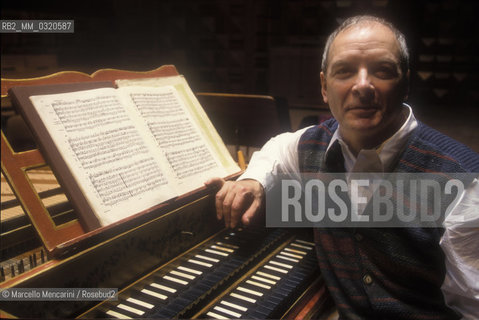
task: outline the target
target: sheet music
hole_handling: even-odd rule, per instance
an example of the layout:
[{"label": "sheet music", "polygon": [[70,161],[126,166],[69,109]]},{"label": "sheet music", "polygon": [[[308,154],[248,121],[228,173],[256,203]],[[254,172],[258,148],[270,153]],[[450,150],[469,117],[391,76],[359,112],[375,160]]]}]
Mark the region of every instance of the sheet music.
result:
[{"label": "sheet music", "polygon": [[207,179],[214,176],[224,177],[240,170],[229,154],[216,131],[182,77],[167,78],[175,85],[156,87],[128,86],[117,88],[105,88],[58,94],[35,96],[30,97],[35,109],[45,125],[56,147],[72,174],[76,184],[96,214],[102,225],[106,225],[155,206],[165,201],[203,186]]},{"label": "sheet music", "polygon": [[162,153],[171,167],[180,185],[185,185],[189,189],[202,186],[206,179],[213,176],[225,176],[225,170],[204,138],[200,129],[185,106],[174,87],[166,86],[160,88],[131,86],[121,88],[123,92],[127,93],[155,140]]},{"label": "sheet music", "polygon": [[64,152],[64,157],[73,174],[79,182],[91,205],[98,212],[104,212],[99,217],[103,224],[108,224],[157,204],[174,196],[173,192],[167,187],[168,181],[159,158],[154,156],[156,151],[142,136],[137,125],[128,113],[118,97],[115,89],[106,88],[72,93],[30,97],[44,122],[51,132],[53,140]]},{"label": "sheet music", "polygon": [[120,89],[133,86],[147,88],[159,88],[169,86],[174,89],[178,98],[180,99],[181,103],[185,108],[193,121],[196,124],[202,135],[204,140],[214,155],[226,172],[224,176],[238,172],[240,169],[237,164],[230,155],[228,150],[194,94],[183,76],[179,75],[177,76],[146,78],[132,79],[116,80],[115,82]]}]

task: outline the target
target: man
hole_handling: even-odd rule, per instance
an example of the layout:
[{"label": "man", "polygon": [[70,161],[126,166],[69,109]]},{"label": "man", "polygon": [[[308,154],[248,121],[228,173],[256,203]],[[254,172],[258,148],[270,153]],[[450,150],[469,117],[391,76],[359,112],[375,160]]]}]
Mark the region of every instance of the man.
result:
[{"label": "man", "polygon": [[[294,133],[286,133],[273,138],[253,157],[247,170],[236,182],[226,182],[215,177],[205,184],[222,186],[216,196],[217,217],[225,220],[225,226],[233,228],[241,222],[246,226],[257,216],[264,206],[265,193],[271,189],[283,173],[297,178],[303,172],[359,172],[363,171],[406,172],[479,172],[479,155],[466,147],[417,121],[410,107],[403,102],[407,96],[409,74],[408,67],[408,52],[404,36],[386,21],[370,16],[358,16],[347,20],[328,38],[322,61],[321,90],[324,101],[328,103],[334,118],[320,125],[304,129]],[[463,225],[445,222],[446,230],[430,228],[315,228],[315,240],[319,264],[327,286],[336,304],[341,319],[444,319],[479,318],[479,268],[477,246],[479,239],[477,229],[460,228],[479,221],[478,205],[479,183],[475,178],[465,189],[462,199],[453,212],[464,216]]]}]

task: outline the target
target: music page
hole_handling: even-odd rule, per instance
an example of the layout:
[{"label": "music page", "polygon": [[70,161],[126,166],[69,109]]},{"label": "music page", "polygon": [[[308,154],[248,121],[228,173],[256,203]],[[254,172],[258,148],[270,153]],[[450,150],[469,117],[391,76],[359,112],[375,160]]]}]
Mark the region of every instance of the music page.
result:
[{"label": "music page", "polygon": [[[169,87],[176,91],[176,95],[179,100],[179,102],[186,111],[195,126],[199,131],[205,144],[212,153],[214,158],[220,163],[225,172],[224,177],[240,171],[240,169],[232,157],[218,133],[208,117],[206,113],[188,84],[185,78],[181,75],[162,77],[115,80],[115,82],[119,89],[132,86],[149,87]],[[197,180],[201,180],[200,176]]]},{"label": "music page", "polygon": [[101,225],[106,225],[156,205],[177,195],[169,185],[168,166],[164,164],[156,149],[154,142],[142,132],[141,126],[131,116],[131,111],[123,106],[115,88],[103,88],[72,93],[35,96],[29,97],[51,135],[53,140],[97,216]]},{"label": "music page", "polygon": [[225,177],[227,173],[221,162],[219,155],[205,134],[195,116],[187,107],[174,86],[153,87],[145,87],[129,86],[120,88],[122,93],[138,113],[158,147],[158,151],[164,158],[166,163],[170,166],[180,194],[193,190],[204,185],[204,181],[211,177],[216,176]]}]

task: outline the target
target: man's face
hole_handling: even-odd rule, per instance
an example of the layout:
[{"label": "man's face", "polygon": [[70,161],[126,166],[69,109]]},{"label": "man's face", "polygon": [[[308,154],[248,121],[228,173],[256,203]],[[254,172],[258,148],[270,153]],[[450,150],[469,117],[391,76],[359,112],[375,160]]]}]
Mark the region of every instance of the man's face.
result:
[{"label": "man's face", "polygon": [[345,136],[353,134],[367,137],[371,135],[388,137],[389,128],[396,125],[400,120],[401,106],[406,94],[406,75],[402,74],[400,67],[400,61],[399,46],[393,33],[386,27],[378,23],[371,23],[351,27],[341,32],[335,39],[330,47],[328,67],[325,74],[321,73],[322,94],[325,102],[329,104],[332,114],[340,122],[341,133]]}]

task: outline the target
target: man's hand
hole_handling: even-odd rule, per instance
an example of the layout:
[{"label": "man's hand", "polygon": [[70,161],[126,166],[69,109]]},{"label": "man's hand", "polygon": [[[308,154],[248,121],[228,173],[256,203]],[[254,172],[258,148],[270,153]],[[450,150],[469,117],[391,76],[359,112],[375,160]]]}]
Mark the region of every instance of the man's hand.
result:
[{"label": "man's hand", "polygon": [[248,225],[255,216],[259,213],[262,208],[264,196],[264,190],[262,186],[258,181],[254,180],[226,181],[220,178],[213,178],[205,182],[205,185],[210,186],[216,186],[221,189],[217,192],[215,201],[218,220],[224,218],[225,227],[230,228],[235,228],[240,220],[244,225]]}]

